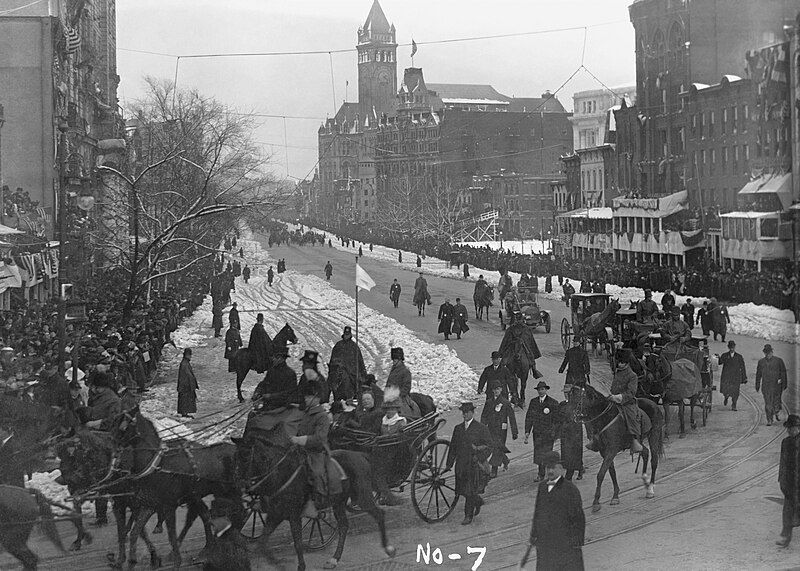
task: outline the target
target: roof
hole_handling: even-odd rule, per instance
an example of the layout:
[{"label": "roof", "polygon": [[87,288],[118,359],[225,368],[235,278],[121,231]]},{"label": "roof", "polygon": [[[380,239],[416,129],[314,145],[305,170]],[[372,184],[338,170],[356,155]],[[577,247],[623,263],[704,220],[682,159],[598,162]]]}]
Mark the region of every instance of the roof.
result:
[{"label": "roof", "polygon": [[749,182],[738,192],[738,196],[753,194],[757,194],[761,195],[768,194],[776,194],[780,200],[784,208],[789,208],[792,201],[792,173],[785,173],[778,175],[764,175]]},{"label": "roof", "polygon": [[555,113],[567,113],[560,101],[555,96],[547,98],[526,97],[512,98],[509,110],[511,112],[525,112],[530,113],[534,112]]},{"label": "roof", "polygon": [[491,85],[485,84],[449,84],[427,83],[428,89],[435,91],[438,96],[443,99],[458,99],[481,100],[510,101],[511,99],[495,90]]},{"label": "roof", "polygon": [[774,216],[780,213],[778,212],[765,212],[743,211],[734,212],[724,213],[719,215],[720,218],[752,219],[762,218],[768,216]]},{"label": "roof", "polygon": [[391,27],[382,9],[378,0],[374,0],[372,7],[363,26],[363,30],[370,30],[377,33],[391,33]]},{"label": "roof", "polygon": [[441,99],[443,103],[456,104],[464,104],[487,105],[508,105],[510,102],[501,100],[481,99],[449,98],[443,97]]}]

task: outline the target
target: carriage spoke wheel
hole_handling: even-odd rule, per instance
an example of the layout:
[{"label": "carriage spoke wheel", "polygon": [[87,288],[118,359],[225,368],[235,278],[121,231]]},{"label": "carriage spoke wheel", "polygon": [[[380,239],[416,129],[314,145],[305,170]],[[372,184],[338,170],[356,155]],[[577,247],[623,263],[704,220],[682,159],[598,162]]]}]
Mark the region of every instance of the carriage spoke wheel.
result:
[{"label": "carriage spoke wheel", "polygon": [[261,511],[259,498],[255,496],[244,496],[245,522],[241,530],[242,535],[248,539],[253,540],[259,538],[263,533],[266,521]]},{"label": "carriage spoke wheel", "polygon": [[429,443],[423,450],[415,463],[411,477],[411,493],[412,503],[416,512],[420,518],[429,523],[441,521],[448,517],[455,509],[458,499],[455,488],[455,475],[453,471],[444,473],[449,448],[450,444],[448,440],[436,439]]},{"label": "carriage spoke wheel", "polygon": [[563,318],[561,324],[561,337],[562,345],[565,350],[569,349],[571,345],[572,335],[572,328],[570,324],[565,317]]},{"label": "carriage spoke wheel", "polygon": [[304,548],[310,551],[314,551],[323,549],[329,545],[338,535],[338,526],[330,511],[326,510],[319,510],[317,518],[311,518],[303,517],[302,532],[302,536]]}]

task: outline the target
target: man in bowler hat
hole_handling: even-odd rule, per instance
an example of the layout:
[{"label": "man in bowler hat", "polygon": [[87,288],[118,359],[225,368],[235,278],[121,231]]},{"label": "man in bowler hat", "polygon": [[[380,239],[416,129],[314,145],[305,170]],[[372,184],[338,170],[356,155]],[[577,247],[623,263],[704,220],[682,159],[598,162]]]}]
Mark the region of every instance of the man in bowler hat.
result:
[{"label": "man in bowler hat", "polygon": [[525,420],[525,435],[524,444],[528,443],[530,434],[533,436],[534,452],[534,463],[538,465],[538,475],[534,481],[538,482],[544,478],[545,470],[544,460],[547,453],[552,451],[559,425],[558,417],[559,413],[559,402],[546,394],[550,387],[543,381],[539,381],[536,387],[538,395],[530,401]]},{"label": "man in bowler hat", "polygon": [[484,502],[480,496],[484,491],[489,478],[489,468],[487,460],[492,451],[493,445],[492,437],[487,427],[474,419],[475,408],[473,403],[464,401],[459,408],[462,413],[463,423],[457,425],[454,429],[446,462],[446,470],[451,469],[455,463],[455,475],[456,493],[465,497],[464,511],[465,515],[462,525],[467,525],[472,523],[474,517],[478,515]]},{"label": "man in bowler hat", "polygon": [[780,420],[779,413],[781,409],[781,395],[787,384],[787,371],[784,361],[780,358],[774,356],[771,344],[766,344],[763,349],[765,357],[758,361],[755,379],[755,392],[762,390],[768,427],[773,424],[773,418]]},{"label": "man in bowler hat", "polygon": [[575,485],[564,478],[564,471],[559,454],[555,452],[548,452],[543,459],[546,469],[546,478],[540,483],[537,494],[528,548],[521,563],[522,568],[526,564],[531,551],[534,546],[537,552],[536,570],[582,571],[584,567],[582,553],[585,535],[585,520],[580,493]]}]

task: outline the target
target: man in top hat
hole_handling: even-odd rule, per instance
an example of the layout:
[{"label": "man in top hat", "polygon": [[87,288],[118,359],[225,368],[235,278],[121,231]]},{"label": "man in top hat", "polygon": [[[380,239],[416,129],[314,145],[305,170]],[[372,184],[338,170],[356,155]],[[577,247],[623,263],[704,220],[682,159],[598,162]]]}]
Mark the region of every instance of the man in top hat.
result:
[{"label": "man in top hat", "polygon": [[765,357],[758,361],[755,382],[756,393],[760,391],[763,382],[763,394],[768,427],[773,424],[773,417],[778,421],[781,407],[781,394],[787,385],[787,372],[785,364],[781,358],[774,356],[771,344],[766,344],[763,349]]},{"label": "man in top hat", "polygon": [[678,342],[682,344],[687,343],[691,340],[691,329],[681,318],[680,309],[673,305],[669,311],[670,320],[662,326],[660,331],[665,340],[669,343]]},{"label": "man in top hat", "polygon": [[658,314],[658,306],[652,299],[652,290],[648,289],[644,289],[644,299],[637,304],[637,309],[636,318],[637,322],[650,324],[654,323],[655,316]]},{"label": "man in top hat", "polygon": [[558,452],[548,452],[543,459],[546,469],[546,478],[540,483],[537,494],[530,536],[530,543],[521,563],[522,568],[526,564],[531,550],[535,546],[537,554],[537,569],[569,571],[582,571],[584,567],[582,554],[585,532],[585,520],[580,493],[574,484],[564,478],[564,469]]},{"label": "man in top hat", "polygon": [[563,360],[558,372],[562,373],[566,370],[565,388],[574,386],[583,387],[589,378],[590,369],[590,365],[588,353],[583,347],[583,340],[581,336],[577,334],[573,338],[573,344],[566,352]]},{"label": "man in top hat", "polygon": [[231,326],[235,325],[237,330],[241,330],[241,326],[239,314],[236,302],[233,302],[232,306],[229,312],[229,323]]},{"label": "man in top hat", "polygon": [[260,374],[266,371],[269,366],[269,350],[271,343],[264,327],[264,317],[262,313],[257,314],[256,322],[251,331],[248,347],[251,357],[252,367],[256,372]]},{"label": "man in top hat", "polygon": [[294,370],[289,367],[286,362],[288,355],[288,347],[277,347],[273,355],[273,364],[261,382],[257,385],[252,397],[252,401],[263,401],[266,408],[277,408],[292,403],[298,403],[297,384],[297,376]]},{"label": "man in top hat", "polygon": [[461,302],[461,298],[455,298],[456,303],[453,307],[452,333],[457,335],[457,339],[461,339],[461,335],[469,330],[467,323],[468,319],[468,313],[466,307]]},{"label": "man in top hat", "polygon": [[789,434],[782,440],[779,470],[779,485],[784,497],[782,517],[782,529],[779,540],[775,543],[782,547],[787,547],[791,541],[793,527],[800,527],[800,416],[791,413],[784,424]]},{"label": "man in top hat", "polygon": [[320,391],[318,395],[321,403],[327,403],[330,399],[330,391],[329,386],[324,376],[319,372],[318,367],[319,361],[317,352],[312,350],[305,350],[304,355],[300,358],[302,371],[300,378],[298,382],[302,385],[307,381],[313,381],[317,383]]},{"label": "man in top hat", "polygon": [[412,380],[411,373],[404,363],[404,353],[403,348],[399,347],[391,348],[392,366],[389,373],[385,387],[387,391],[391,387],[395,387],[399,390],[401,406],[401,414],[408,419],[412,419],[421,418],[421,413],[417,404],[410,396],[412,385]]},{"label": "man in top hat", "polygon": [[243,346],[238,324],[232,322],[225,334],[225,344],[224,357],[228,362],[228,372],[236,373],[236,368],[234,358],[238,350]]},{"label": "man in top hat", "polygon": [[203,567],[203,571],[250,571],[249,553],[247,547],[247,542],[239,530],[240,525],[235,525],[234,521],[240,518],[237,512],[241,510],[241,506],[226,498],[215,497],[210,507],[210,525],[215,539],[207,546],[206,557]]},{"label": "man in top hat", "polygon": [[538,395],[530,401],[525,420],[525,436],[524,443],[527,444],[531,435],[533,436],[534,454],[533,462],[538,465],[538,474],[534,481],[539,481],[545,476],[545,468],[544,461],[545,455],[553,450],[554,441],[558,434],[559,418],[559,403],[546,393],[551,388],[543,381],[539,381],[536,387]]},{"label": "man in top hat", "polygon": [[446,470],[451,469],[455,463],[455,475],[456,493],[465,497],[464,511],[465,517],[461,525],[467,525],[472,523],[474,517],[478,515],[484,502],[480,495],[484,492],[488,477],[488,465],[486,461],[492,451],[493,443],[491,435],[487,427],[474,419],[475,408],[473,403],[464,401],[459,408],[462,413],[463,423],[458,424],[454,429],[446,461]]},{"label": "man in top hat", "polygon": [[727,406],[729,397],[732,402],[731,410],[736,412],[738,399],[740,392],[740,385],[747,383],[747,377],[744,359],[742,355],[736,352],[736,343],[732,340],[728,341],[728,351],[720,356],[716,356],[721,367],[720,390],[724,397],[724,405]]},{"label": "man in top hat", "polygon": [[[501,395],[506,399],[512,398],[520,406],[516,392],[516,378],[512,372],[502,363],[502,354],[498,351],[492,351],[491,356],[492,364],[486,367],[480,375],[477,393],[481,394],[485,387],[490,387],[494,381],[501,386]],[[491,396],[488,390],[486,397],[488,402]]]},{"label": "man in top hat", "polygon": [[345,326],[340,340],[333,346],[328,366],[329,376],[334,379],[339,366],[343,367],[349,376],[355,381],[361,382],[366,378],[367,372],[365,366],[363,357],[359,347],[352,338],[352,330],[350,326]]}]

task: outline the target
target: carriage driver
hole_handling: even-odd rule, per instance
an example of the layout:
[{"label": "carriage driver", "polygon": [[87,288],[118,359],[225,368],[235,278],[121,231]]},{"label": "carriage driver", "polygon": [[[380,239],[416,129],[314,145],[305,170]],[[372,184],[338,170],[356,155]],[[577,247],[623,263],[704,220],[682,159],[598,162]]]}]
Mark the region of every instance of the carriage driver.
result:
[{"label": "carriage driver", "polygon": [[322,506],[327,497],[342,493],[342,481],[344,474],[336,462],[331,459],[328,438],[331,422],[325,409],[321,406],[319,397],[320,387],[316,381],[307,380],[298,387],[305,411],[305,416],[301,419],[298,429],[297,436],[290,437],[292,443],[305,449],[306,453],[306,463],[314,490],[313,497],[307,502],[304,515],[314,519],[317,515],[317,508]]},{"label": "carriage driver", "polygon": [[[609,400],[617,404],[626,426],[628,433],[632,436],[631,453],[637,453],[642,451],[641,436],[641,416],[642,412],[637,405],[636,394],[638,387],[638,379],[636,375],[631,369],[629,364],[632,357],[631,349],[619,349],[616,354],[618,364],[611,387]],[[586,447],[596,452],[599,448],[596,436]]]},{"label": "carriage driver", "polygon": [[671,320],[664,323],[661,329],[661,333],[664,337],[667,343],[678,341],[682,344],[688,343],[691,339],[691,329],[687,323],[682,319],[680,309],[676,306],[672,306],[670,310]]},{"label": "carriage driver", "polygon": [[636,320],[640,323],[647,323],[652,324],[658,312],[658,306],[652,299],[652,289],[645,289],[644,292],[645,299],[639,302],[637,306]]}]

